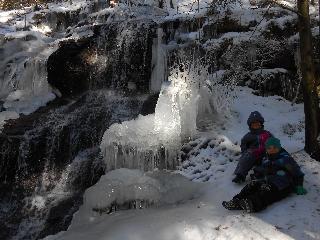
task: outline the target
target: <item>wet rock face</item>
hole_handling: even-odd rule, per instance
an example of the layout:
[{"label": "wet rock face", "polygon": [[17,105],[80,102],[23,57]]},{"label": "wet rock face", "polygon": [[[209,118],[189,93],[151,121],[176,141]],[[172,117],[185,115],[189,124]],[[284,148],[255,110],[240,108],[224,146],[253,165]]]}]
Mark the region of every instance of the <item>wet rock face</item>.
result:
[{"label": "wet rock face", "polygon": [[[56,100],[32,114],[8,122],[0,135],[0,189],[4,194],[0,195],[0,223],[3,227],[0,231],[0,239],[39,239],[66,229],[70,223],[73,213],[81,206],[83,191],[96,182],[104,172],[104,163],[99,154],[99,145],[103,134],[110,125],[135,118],[141,113],[146,114],[153,113],[158,98],[157,94],[145,101],[148,96],[143,94],[149,91],[149,82],[151,75],[152,47],[156,24],[150,20],[135,20],[95,26],[93,30],[93,37],[85,37],[78,41],[70,40],[60,43],[58,50],[51,55],[47,61],[48,81],[52,86],[61,92],[62,97]],[[65,20],[66,26],[74,22]]]},{"label": "wet rock face", "polygon": [[86,61],[83,57],[84,52],[87,52],[91,47],[90,39],[83,42],[77,42],[73,41],[67,42],[62,43],[58,50],[52,54],[49,58],[47,63],[48,77],[48,82],[53,86],[57,88],[61,92],[63,96],[70,96],[79,94],[89,89],[89,82],[90,74],[92,70],[90,65]]},{"label": "wet rock face", "polygon": [[[36,239],[65,230],[70,223],[73,214],[81,204],[83,191],[97,181],[104,172],[103,162],[99,155],[99,146],[103,133],[111,124],[132,119],[140,113],[142,104],[146,97],[139,96],[128,96],[108,90],[100,90],[98,91],[90,91],[71,101],[60,99],[30,115],[12,121],[5,126],[0,138],[1,149],[0,154],[0,189],[7,193],[0,196],[0,205],[10,207],[8,211],[0,211],[0,224],[5,226],[6,231],[0,231],[0,239],[9,239],[18,233],[17,239]],[[20,212],[20,214],[10,214]],[[37,224],[32,223],[36,220]]]},{"label": "wet rock face", "polygon": [[90,89],[113,88],[128,91],[130,87],[128,84],[135,85],[134,89],[138,92],[147,92],[149,89],[149,81],[151,77],[152,46],[156,24],[150,20],[133,20],[131,21],[112,23],[95,27],[93,37],[88,39],[76,42],[72,41],[61,43],[61,47],[53,54],[50,57],[48,61],[48,80],[50,84],[59,89],[63,96],[68,96],[78,94]]},{"label": "wet rock face", "polygon": [[85,95],[79,99],[76,103],[64,108],[59,108],[48,113],[38,113],[12,121],[3,131],[4,136],[0,141],[0,145],[7,150],[0,153],[0,158],[3,165],[1,169],[1,180],[11,181],[17,181],[24,184],[30,181],[31,189],[35,186],[31,179],[35,178],[44,171],[44,165],[49,164],[48,168],[63,168],[80,150],[92,147],[98,143],[103,132],[109,124],[111,116],[111,109],[107,106],[97,103],[99,96],[95,100],[93,96]]},{"label": "wet rock face", "polygon": [[[152,49],[153,39],[155,36],[156,23],[150,20],[133,20],[119,23],[112,23],[107,25],[101,26],[94,31],[99,34],[95,41],[95,46],[97,46],[97,51],[98,59],[95,64],[96,74],[95,78],[98,78],[93,87],[108,87],[126,90],[128,89],[128,80],[135,85],[137,91],[147,92],[149,89],[149,82],[151,77]],[[101,66],[103,70],[101,72]]]},{"label": "wet rock face", "polygon": [[184,33],[197,32],[199,28],[201,28],[204,24],[205,20],[204,16],[200,18],[188,19],[183,20],[179,19],[169,20],[162,23],[161,22],[161,27],[163,30],[165,35],[163,39],[165,43],[169,43],[169,42],[174,40],[178,42],[179,43],[181,43],[182,39],[177,39],[177,35],[181,34],[179,33]]}]

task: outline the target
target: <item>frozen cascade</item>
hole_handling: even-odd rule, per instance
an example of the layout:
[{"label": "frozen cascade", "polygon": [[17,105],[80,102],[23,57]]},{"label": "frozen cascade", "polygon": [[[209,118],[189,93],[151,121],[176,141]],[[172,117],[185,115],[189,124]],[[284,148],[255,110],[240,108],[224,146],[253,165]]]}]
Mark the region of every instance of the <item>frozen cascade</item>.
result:
[{"label": "frozen cascade", "polygon": [[[69,201],[77,194],[75,186],[78,185],[86,185],[86,181],[87,169],[91,167],[91,171],[95,170],[90,166],[90,162],[93,161],[93,164],[98,164],[98,161],[94,159],[96,155],[96,150],[93,148],[81,152],[75,157],[71,163],[66,166],[61,173],[61,177],[55,182],[55,186],[50,188],[49,185],[52,185],[54,173],[47,164],[46,169],[42,174],[41,185],[35,189],[34,193],[24,199],[25,205],[23,212],[28,213],[28,218],[23,219],[19,226],[17,234],[13,239],[23,239],[27,236],[31,236],[31,239],[41,238],[41,231],[43,231],[46,226],[47,219],[50,215],[50,211],[61,201]],[[94,160],[87,160],[91,158]]]},{"label": "frozen cascade", "polygon": [[167,79],[167,54],[166,45],[163,44],[163,41],[164,33],[162,28],[158,28],[157,31],[157,38],[153,38],[152,55],[152,72],[150,84],[150,90],[154,92],[157,92],[161,90],[161,86],[163,82]]},{"label": "frozen cascade", "polygon": [[20,57],[20,61],[14,62],[7,65],[1,80],[1,96],[4,102],[4,106],[7,111],[20,113],[29,114],[45,104],[49,101],[53,100],[55,96],[52,92],[52,90],[47,81],[47,60],[51,53],[56,50],[56,46],[52,45],[44,49],[34,56],[25,57]]},{"label": "frozen cascade", "polygon": [[[12,232],[18,234],[16,239],[34,239],[42,234],[47,234],[67,226],[71,216],[80,204],[82,192],[97,181],[103,172],[103,161],[98,155],[100,150],[96,147],[108,126],[114,123],[131,119],[137,116],[146,97],[145,96],[127,97],[110,90],[99,90],[88,92],[77,100],[44,113],[32,123],[32,128],[24,132],[17,138],[13,138],[15,142],[8,138],[1,138],[2,151],[0,153],[0,179],[7,179],[24,190],[23,194],[13,198],[14,201],[26,203],[22,206],[18,206],[8,218],[17,218],[20,222],[17,229]],[[12,192],[8,191],[0,199],[0,205],[7,202]],[[6,216],[0,211],[0,222]],[[20,131],[21,127],[16,125],[14,131]],[[14,212],[21,212],[20,216],[15,216]],[[55,223],[51,223],[52,217],[56,218]],[[66,207],[64,213],[59,206]],[[11,228],[8,223],[5,227]],[[5,128],[4,134],[8,133]]]},{"label": "frozen cascade", "polygon": [[164,169],[174,169],[178,163],[178,154],[182,142],[187,139],[193,137],[196,133],[197,127],[198,103],[201,98],[202,102],[213,100],[210,94],[201,97],[200,93],[205,87],[206,81],[212,77],[206,70],[199,71],[199,66],[204,69],[198,62],[190,61],[181,61],[185,65],[178,64],[171,72],[168,82],[163,83],[159,98],[156,107],[154,115],[142,116],[134,120],[112,125],[104,134],[100,147],[107,166],[107,170],[111,170],[124,167],[127,168],[137,168],[145,171],[157,168]]}]

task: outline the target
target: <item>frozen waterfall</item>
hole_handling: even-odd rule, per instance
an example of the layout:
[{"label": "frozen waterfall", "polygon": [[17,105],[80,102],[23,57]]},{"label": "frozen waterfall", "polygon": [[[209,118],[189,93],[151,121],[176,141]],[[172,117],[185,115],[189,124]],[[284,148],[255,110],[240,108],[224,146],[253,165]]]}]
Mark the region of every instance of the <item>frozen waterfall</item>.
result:
[{"label": "frozen waterfall", "polygon": [[[55,98],[55,96],[52,92],[52,90],[47,81],[47,58],[57,49],[55,44],[50,45],[41,40],[37,40],[37,36],[32,35],[27,32],[25,36],[14,36],[19,37],[4,44],[6,50],[3,54],[3,59],[0,63],[0,69],[2,72],[0,75],[0,99],[4,102],[3,106],[7,112],[14,112],[18,113],[29,114]],[[32,39],[29,42],[24,39],[28,37]],[[2,112],[2,116],[6,113]]]},{"label": "frozen waterfall", "polygon": [[[226,101],[226,99],[219,95],[224,91],[212,91],[219,85],[212,83],[215,79],[212,74],[209,74],[208,69],[199,63],[192,60],[190,61],[184,56],[177,66],[173,67],[169,77],[169,81],[163,83],[154,114],[146,116],[140,116],[134,120],[112,125],[104,134],[100,147],[103,156],[107,166],[107,170],[111,170],[121,168],[127,168],[140,169],[146,171],[156,169],[174,169],[179,163],[179,154],[181,143],[195,136],[197,132],[197,123],[198,119],[203,112],[203,107],[205,105],[207,109],[215,107],[217,109],[210,109],[211,113],[225,108],[218,109],[219,103],[211,104],[215,100]],[[211,90],[207,85],[211,82]],[[202,106],[199,109],[199,102]]]}]

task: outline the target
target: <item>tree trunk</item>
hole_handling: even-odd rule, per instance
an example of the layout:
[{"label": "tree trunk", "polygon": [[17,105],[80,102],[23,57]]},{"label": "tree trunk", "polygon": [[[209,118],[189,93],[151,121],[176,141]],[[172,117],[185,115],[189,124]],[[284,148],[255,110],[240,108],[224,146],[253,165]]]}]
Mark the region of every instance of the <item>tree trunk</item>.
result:
[{"label": "tree trunk", "polygon": [[316,65],[317,67],[317,78],[318,92],[318,96],[320,99],[320,0],[318,0],[318,12],[319,16],[318,25],[318,31],[317,48],[317,57],[316,55],[317,61]]},{"label": "tree trunk", "polygon": [[[318,43],[317,48],[318,48],[317,51],[318,55],[316,56],[318,61],[320,61],[320,0],[318,0],[318,12],[319,16],[318,25],[318,38],[317,45]],[[318,79],[318,85],[320,85],[320,76]]]},{"label": "tree trunk", "polygon": [[313,54],[312,37],[310,24],[309,7],[309,0],[299,0],[297,1],[299,16],[299,24],[300,46],[301,62],[301,66],[303,89],[304,104],[305,120],[305,151],[310,154],[311,157],[316,159],[316,160],[320,161],[320,144],[318,140],[319,135],[320,131],[320,118],[319,102],[317,92],[317,88],[315,72],[313,60]]}]

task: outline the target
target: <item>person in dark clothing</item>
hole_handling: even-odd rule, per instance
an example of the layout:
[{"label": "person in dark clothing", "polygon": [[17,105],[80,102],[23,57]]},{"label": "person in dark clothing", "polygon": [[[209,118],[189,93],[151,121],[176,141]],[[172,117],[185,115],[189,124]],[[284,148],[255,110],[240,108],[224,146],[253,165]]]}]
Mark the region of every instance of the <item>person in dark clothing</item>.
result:
[{"label": "person in dark clothing", "polygon": [[222,205],[229,210],[244,210],[247,212],[258,212],[264,209],[269,205],[282,199],[288,196],[293,192],[299,195],[303,195],[308,192],[303,187],[304,174],[301,170],[299,166],[286,150],[282,148],[279,139],[272,137],[267,140],[265,145],[267,153],[260,166],[254,168],[254,173],[250,182],[242,189],[240,193],[234,196],[232,200],[223,202]]},{"label": "person in dark clothing", "polygon": [[236,176],[232,181],[236,183],[240,183],[244,182],[247,175],[250,170],[256,165],[260,164],[265,152],[265,143],[268,138],[273,135],[268,131],[264,130],[264,119],[258,111],[253,111],[250,115],[247,121],[250,130],[241,140],[241,155],[234,173]]}]

